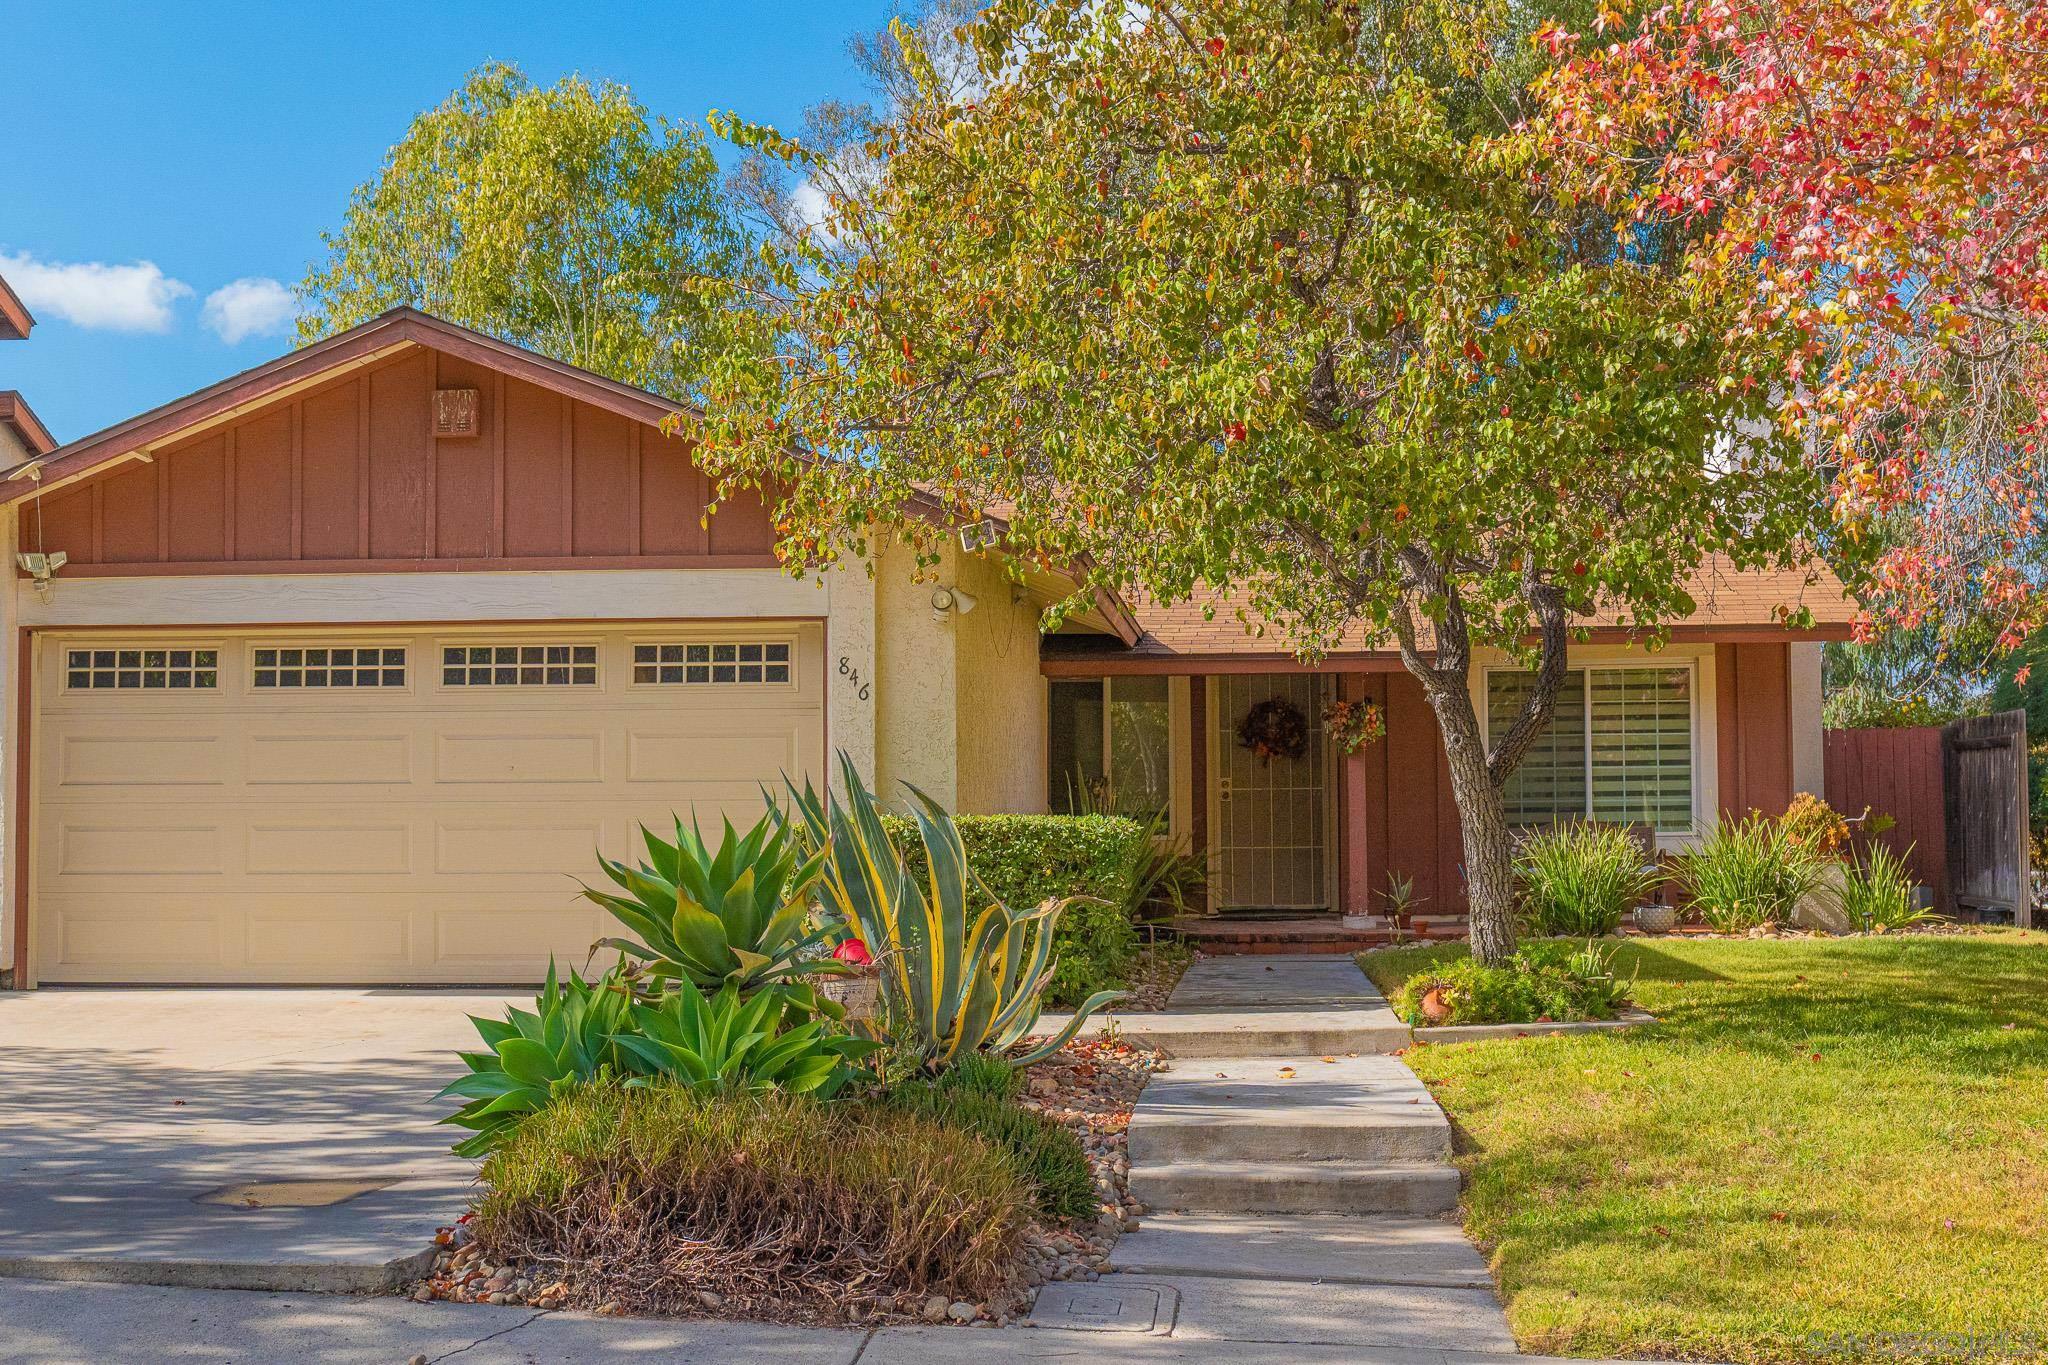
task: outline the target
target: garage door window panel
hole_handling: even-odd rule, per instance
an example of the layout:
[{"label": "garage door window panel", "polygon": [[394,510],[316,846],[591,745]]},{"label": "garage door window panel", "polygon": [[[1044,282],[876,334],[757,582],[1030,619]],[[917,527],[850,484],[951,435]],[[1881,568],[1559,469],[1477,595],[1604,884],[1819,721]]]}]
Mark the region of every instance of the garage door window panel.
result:
[{"label": "garage door window panel", "polygon": [[791,642],[787,641],[750,641],[702,642],[661,641],[634,643],[632,651],[633,668],[632,679],[635,685],[730,686],[761,686],[784,687],[793,685]]},{"label": "garage door window panel", "polygon": [[218,650],[170,646],[118,645],[110,647],[73,648],[66,651],[65,685],[67,691],[178,691],[215,690],[218,686]]},{"label": "garage door window panel", "polygon": [[406,684],[407,660],[404,647],[365,644],[298,646],[260,644],[251,649],[252,687],[261,690],[355,689],[362,688],[402,689]]},{"label": "garage door window panel", "polygon": [[598,645],[588,643],[561,642],[538,644],[479,644],[445,645],[442,650],[442,684],[449,688],[595,687],[598,681]]}]

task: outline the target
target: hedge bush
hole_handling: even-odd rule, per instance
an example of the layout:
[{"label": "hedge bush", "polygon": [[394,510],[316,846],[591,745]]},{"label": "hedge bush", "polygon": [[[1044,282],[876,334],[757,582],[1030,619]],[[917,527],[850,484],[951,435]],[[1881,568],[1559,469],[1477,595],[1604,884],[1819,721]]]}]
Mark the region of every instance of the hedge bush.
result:
[{"label": "hedge bush", "polygon": [[[1043,1000],[1050,1007],[1072,1006],[1098,990],[1124,987],[1140,941],[1129,908],[1135,860],[1145,831],[1134,819],[1106,815],[961,815],[956,818],[971,868],[1004,903],[1018,909],[1077,895],[1096,897],[1108,904],[1078,903],[1067,908],[1056,931],[1057,968]],[[915,875],[923,875],[923,848],[913,820],[886,816],[887,831]]]}]

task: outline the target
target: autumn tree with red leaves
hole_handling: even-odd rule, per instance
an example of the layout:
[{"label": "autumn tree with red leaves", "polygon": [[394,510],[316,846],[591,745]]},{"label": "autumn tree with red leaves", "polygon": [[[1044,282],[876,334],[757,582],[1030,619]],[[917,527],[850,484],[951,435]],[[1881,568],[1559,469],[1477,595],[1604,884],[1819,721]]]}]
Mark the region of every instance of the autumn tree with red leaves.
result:
[{"label": "autumn tree with red leaves", "polygon": [[1727,319],[1732,334],[1792,325],[1804,342],[1784,369],[1785,417],[1835,473],[1835,512],[1849,539],[1877,537],[1869,597],[1878,625],[1977,633],[2009,647],[2048,618],[2048,562],[2042,547],[2048,428],[2048,5],[1952,0],[1677,0],[1635,6],[1620,0],[1580,31],[1550,24],[1538,39],[1561,65],[1540,83],[1555,149],[1578,157],[1585,188],[1632,220],[1703,228],[1687,245],[1694,271],[1754,282],[1727,292],[1747,301]]}]

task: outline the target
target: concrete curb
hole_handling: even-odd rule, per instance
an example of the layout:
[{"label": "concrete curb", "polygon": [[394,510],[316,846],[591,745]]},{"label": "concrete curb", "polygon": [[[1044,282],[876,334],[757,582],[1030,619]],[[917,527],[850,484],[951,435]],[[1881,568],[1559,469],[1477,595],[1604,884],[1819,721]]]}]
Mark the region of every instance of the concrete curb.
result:
[{"label": "concrete curb", "polygon": [[380,1263],[262,1263],[193,1260],[149,1260],[108,1257],[37,1256],[0,1257],[0,1278],[163,1286],[179,1288],[339,1294],[380,1294],[422,1277],[432,1269],[438,1249],[430,1245],[416,1253]]},{"label": "concrete curb", "polygon": [[1417,1027],[1412,1030],[1415,1042],[1432,1044],[1477,1042],[1618,1031],[1659,1021],[1653,1016],[1640,1010],[1628,1010],[1615,1019],[1552,1023],[1507,1024]]}]

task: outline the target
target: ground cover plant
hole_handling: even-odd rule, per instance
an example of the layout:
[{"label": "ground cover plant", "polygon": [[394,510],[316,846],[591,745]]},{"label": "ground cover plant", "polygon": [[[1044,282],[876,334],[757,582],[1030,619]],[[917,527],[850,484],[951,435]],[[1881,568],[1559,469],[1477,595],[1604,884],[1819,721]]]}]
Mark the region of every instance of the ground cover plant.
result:
[{"label": "ground cover plant", "polygon": [[1017,1103],[1024,1084],[1020,1071],[973,1053],[934,1078],[917,1068],[895,1080],[882,1094],[882,1103],[909,1113],[921,1114],[948,1126],[970,1132],[1001,1150],[1033,1191],[1038,1213],[1046,1219],[1069,1220],[1092,1216],[1096,1204],[1093,1175],[1079,1137],[1067,1127]]},{"label": "ground cover plant", "polygon": [[1558,1022],[1613,1019],[1629,999],[1630,983],[1614,974],[1611,949],[1568,941],[1526,942],[1504,966],[1485,965],[1464,953],[1430,964],[1408,976],[1389,997],[1396,1013],[1412,1026]]},{"label": "ground cover plant", "polygon": [[[2039,1250],[2048,1234],[2048,1170],[2038,1136],[2048,1129],[2048,934],[1991,932],[1844,939],[1627,941],[1615,965],[1659,1023],[1613,1033],[1412,1048],[1407,1055],[1456,1126],[1467,1231],[1489,1249],[1516,1338],[1525,1350],[1558,1354],[1825,1365],[1873,1359],[2016,1365],[2048,1350],[2048,1298],[2039,1291]],[[1363,954],[1361,964],[1385,992],[1463,951],[1440,945]]]},{"label": "ground cover plant", "polygon": [[907,1309],[931,1293],[977,1301],[1002,1292],[1033,1207],[1034,1193],[1006,1151],[954,1125],[889,1104],[822,1103],[802,1097],[719,1095],[665,1082],[635,1091],[616,1085],[581,1086],[521,1125],[485,1163],[474,1228],[483,1252],[495,1261],[555,1267],[571,1300],[628,1311],[698,1314],[714,1307],[758,1316],[837,1322]]}]

